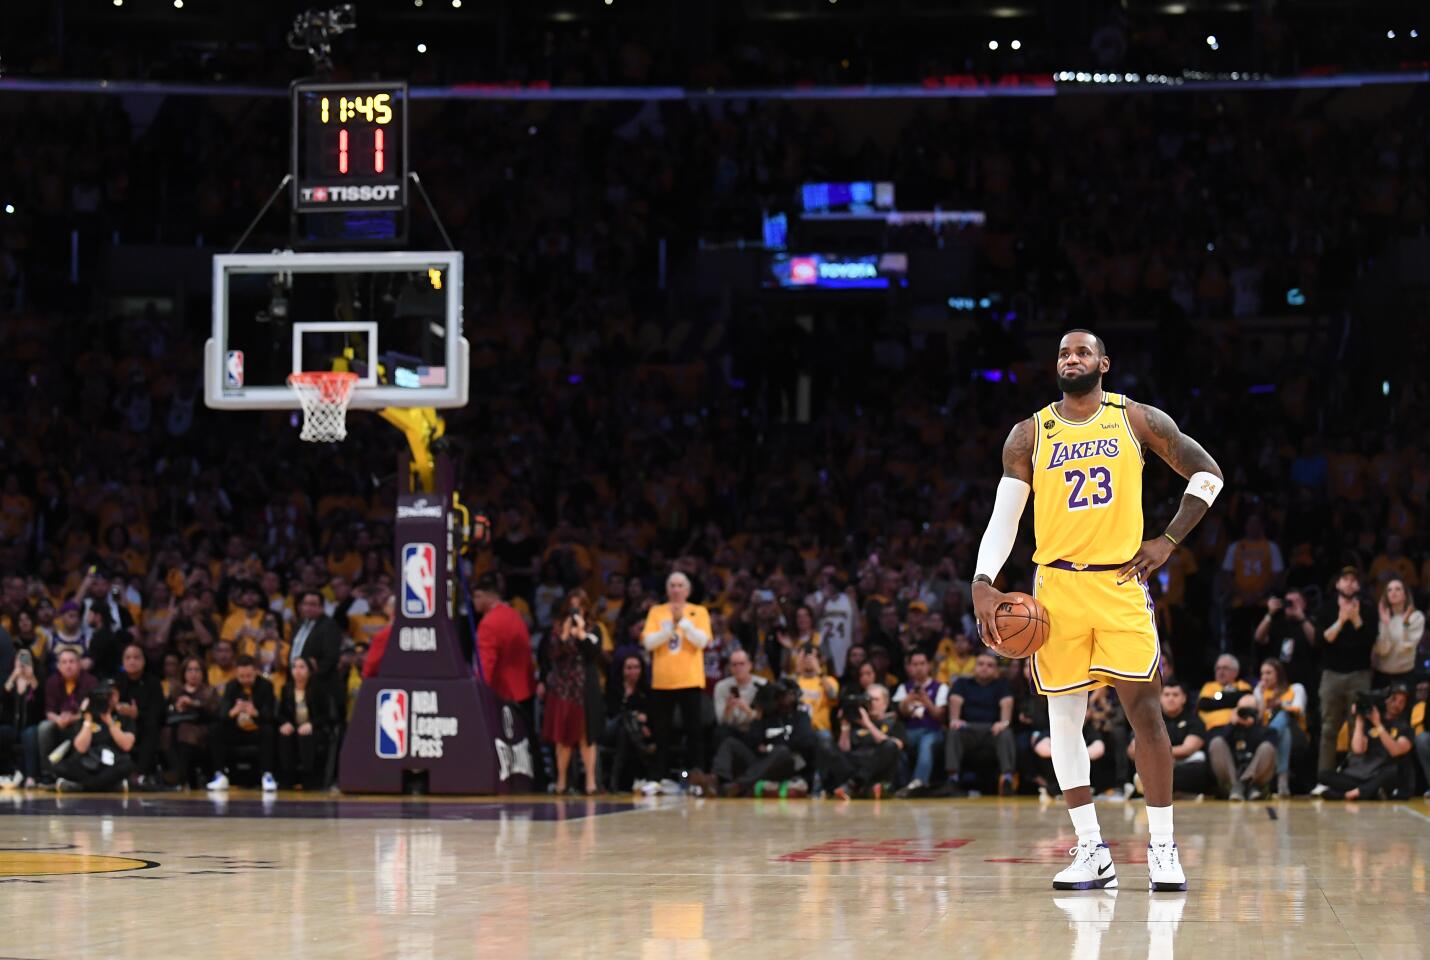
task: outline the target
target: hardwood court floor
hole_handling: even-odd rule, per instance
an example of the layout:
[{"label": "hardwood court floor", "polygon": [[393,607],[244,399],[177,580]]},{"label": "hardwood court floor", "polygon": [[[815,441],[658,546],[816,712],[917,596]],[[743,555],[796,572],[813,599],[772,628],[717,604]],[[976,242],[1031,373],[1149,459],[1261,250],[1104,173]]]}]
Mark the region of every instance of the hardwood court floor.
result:
[{"label": "hardwood court floor", "polygon": [[1269,804],[1183,803],[1177,809],[1178,838],[1192,888],[1185,894],[1149,894],[1145,889],[1145,817],[1141,803],[1098,806],[1105,836],[1115,844],[1121,892],[1055,894],[1048,886],[1073,840],[1062,806],[1029,800],[885,801],[578,800],[378,800],[282,795],[274,801],[236,790],[221,806],[203,796],[111,797],[0,793],[0,956],[31,958],[423,958],[622,957],[683,960],[745,956],[792,958],[1018,957],[1035,958],[1418,958],[1430,956],[1430,804],[1352,804],[1309,801]]}]

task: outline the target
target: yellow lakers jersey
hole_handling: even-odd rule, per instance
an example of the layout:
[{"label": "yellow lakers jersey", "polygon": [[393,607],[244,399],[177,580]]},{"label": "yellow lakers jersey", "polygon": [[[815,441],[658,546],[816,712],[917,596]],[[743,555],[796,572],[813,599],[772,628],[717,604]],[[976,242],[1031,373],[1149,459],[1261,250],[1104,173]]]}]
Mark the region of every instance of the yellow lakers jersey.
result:
[{"label": "yellow lakers jersey", "polygon": [[1091,419],[1074,423],[1055,412],[1053,403],[1038,412],[1033,462],[1035,562],[1042,565],[1058,560],[1089,564],[1121,564],[1131,559],[1139,549],[1143,533],[1142,488],[1143,450],[1133,434],[1126,410],[1126,395],[1105,393],[1103,405]]}]

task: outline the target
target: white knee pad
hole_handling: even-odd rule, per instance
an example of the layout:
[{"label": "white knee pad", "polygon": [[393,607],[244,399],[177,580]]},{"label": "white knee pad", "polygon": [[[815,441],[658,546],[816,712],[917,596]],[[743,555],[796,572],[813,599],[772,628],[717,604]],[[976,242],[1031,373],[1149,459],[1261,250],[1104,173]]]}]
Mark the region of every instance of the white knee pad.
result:
[{"label": "white knee pad", "polygon": [[1090,786],[1090,757],[1082,734],[1089,697],[1084,692],[1061,696],[1050,696],[1048,700],[1052,762],[1059,786],[1065,792],[1071,788]]}]

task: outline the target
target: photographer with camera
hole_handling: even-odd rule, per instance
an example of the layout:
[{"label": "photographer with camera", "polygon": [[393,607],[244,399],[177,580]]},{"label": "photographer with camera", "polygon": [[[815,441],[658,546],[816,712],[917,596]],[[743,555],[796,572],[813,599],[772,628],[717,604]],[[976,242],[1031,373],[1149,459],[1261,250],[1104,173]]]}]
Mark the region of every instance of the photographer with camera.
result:
[{"label": "photographer with camera", "polygon": [[1268,792],[1270,782],[1276,771],[1276,734],[1261,723],[1261,714],[1254,696],[1246,693],[1238,700],[1231,722],[1210,731],[1208,749],[1211,767],[1221,793],[1233,801],[1242,801],[1248,799],[1258,800]]},{"label": "photographer with camera", "polygon": [[808,713],[801,708],[801,687],[793,680],[786,678],[771,682],[758,690],[755,700],[755,718],[746,733],[725,738],[716,754],[710,774],[692,773],[688,780],[707,794],[731,797],[777,795],[781,797],[805,797],[808,793],[808,782],[796,776],[801,770],[811,771],[816,740]]},{"label": "photographer with camera", "polygon": [[1317,637],[1315,625],[1308,614],[1306,598],[1301,591],[1293,589],[1287,591],[1284,597],[1272,596],[1266,599],[1266,612],[1255,629],[1253,641],[1261,656],[1278,658],[1286,665],[1290,682],[1311,685],[1319,679],[1319,655],[1315,645]]},{"label": "photographer with camera", "polygon": [[1321,771],[1335,770],[1338,735],[1347,718],[1355,694],[1369,691],[1372,684],[1371,660],[1376,634],[1376,619],[1368,614],[1360,598],[1361,587],[1358,569],[1352,565],[1341,569],[1335,584],[1334,598],[1317,618],[1317,625],[1322,647],[1322,670],[1318,699],[1322,720],[1317,769]]},{"label": "photographer with camera", "polygon": [[1412,747],[1409,705],[1410,687],[1398,680],[1386,691],[1365,691],[1354,696],[1351,707],[1352,715],[1348,757],[1338,770],[1322,769],[1318,776],[1319,783],[1311,794],[1329,799],[1379,799],[1396,791],[1407,794],[1413,790],[1413,768],[1409,757]]},{"label": "photographer with camera", "polygon": [[131,723],[117,712],[118,692],[112,681],[103,680],[90,690],[88,697],[80,706],[81,721],[65,755],[53,765],[57,776],[56,789],[62,792],[104,791],[116,788],[136,770],[128,752],[134,748],[135,738]]},{"label": "photographer with camera", "polygon": [[834,785],[833,794],[843,800],[859,797],[878,799],[888,794],[898,775],[899,763],[907,741],[905,726],[897,715],[889,712],[890,695],[886,686],[875,682],[864,693],[846,696],[841,704],[840,734],[836,750],[826,750],[824,783]]}]

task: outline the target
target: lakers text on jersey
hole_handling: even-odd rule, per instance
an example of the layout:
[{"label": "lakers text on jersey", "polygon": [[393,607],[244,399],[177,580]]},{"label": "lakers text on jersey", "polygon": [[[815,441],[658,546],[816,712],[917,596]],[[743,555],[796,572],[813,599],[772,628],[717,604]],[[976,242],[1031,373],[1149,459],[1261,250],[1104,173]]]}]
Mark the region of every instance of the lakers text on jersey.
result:
[{"label": "lakers text on jersey", "polygon": [[1158,672],[1159,650],[1151,598],[1144,585],[1135,579],[1118,584],[1117,570],[1136,554],[1143,537],[1142,492],[1143,451],[1130,426],[1125,395],[1108,393],[1096,415],[1085,421],[1067,420],[1050,405],[1039,411],[1033,461],[1036,578],[1034,594],[1048,611],[1051,627],[1048,640],[1032,659],[1035,689],[1046,695],[1074,693],[1120,680],[1150,680]]}]

